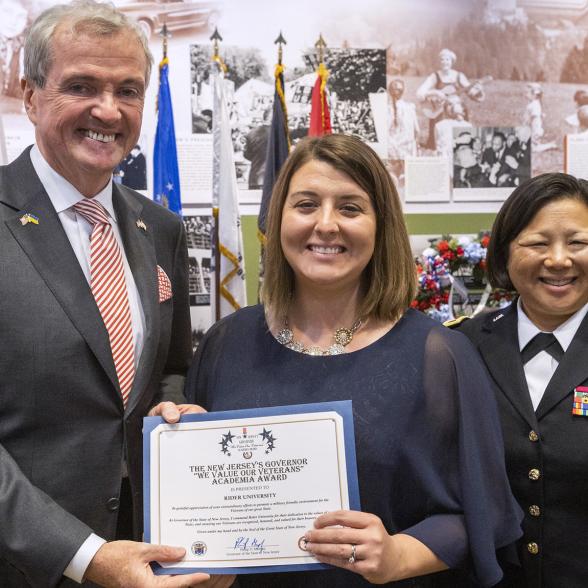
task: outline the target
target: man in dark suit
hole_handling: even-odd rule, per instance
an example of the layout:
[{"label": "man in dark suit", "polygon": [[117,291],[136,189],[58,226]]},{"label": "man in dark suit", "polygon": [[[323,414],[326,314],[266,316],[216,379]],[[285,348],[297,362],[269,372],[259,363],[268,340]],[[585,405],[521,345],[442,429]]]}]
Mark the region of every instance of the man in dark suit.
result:
[{"label": "man in dark suit", "polygon": [[120,173],[122,179],[121,183],[126,186],[135,190],[144,190],[147,188],[146,171],[146,161],[145,157],[141,151],[141,147],[137,144],[131,151],[131,152],[121,163],[117,169]]},{"label": "man in dark suit", "polygon": [[514,158],[509,153],[506,144],[506,139],[503,133],[499,132],[495,132],[492,138],[491,146],[484,150],[482,155],[481,166],[486,175],[486,186],[497,186],[501,187],[510,185],[510,177],[514,169],[509,163],[513,164]]},{"label": "man in dark suit", "polygon": [[142,417],[149,412],[173,421],[192,407],[173,404],[182,400],[183,378],[191,355],[186,243],[181,219],[130,189],[112,183],[112,171],[136,144],[140,129],[144,97],[152,60],[144,35],[111,6],[87,0],[70,6],[54,6],[33,22],[25,48],[24,106],[35,129],[35,145],[0,171],[0,327],[2,342],[0,361],[0,583],[3,588],[66,585],[84,580],[107,586],[187,586],[207,580],[206,574],[162,578],[154,577],[147,562],[154,560],[176,561],[185,550],[121,540],[141,537],[142,490],[141,439]]}]

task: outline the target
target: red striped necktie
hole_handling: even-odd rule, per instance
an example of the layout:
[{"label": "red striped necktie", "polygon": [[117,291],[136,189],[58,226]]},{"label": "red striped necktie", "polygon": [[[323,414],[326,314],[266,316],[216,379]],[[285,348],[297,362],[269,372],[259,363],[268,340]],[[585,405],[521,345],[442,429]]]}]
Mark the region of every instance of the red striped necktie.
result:
[{"label": "red striped necktie", "polygon": [[91,255],[90,266],[91,278],[90,283],[92,292],[108,333],[116,372],[118,378],[123,401],[125,407],[131,390],[135,373],[134,358],[134,347],[130,308],[125,278],[122,254],[114,233],[106,210],[99,202],[87,198],[74,205],[74,209],[91,224],[93,228],[90,238],[90,249]]}]

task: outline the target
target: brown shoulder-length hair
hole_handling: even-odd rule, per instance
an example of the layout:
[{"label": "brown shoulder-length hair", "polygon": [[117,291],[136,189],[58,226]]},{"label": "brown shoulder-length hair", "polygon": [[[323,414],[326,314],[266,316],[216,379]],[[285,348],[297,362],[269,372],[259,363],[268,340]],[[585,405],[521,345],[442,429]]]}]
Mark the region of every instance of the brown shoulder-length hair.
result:
[{"label": "brown shoulder-length hair", "polygon": [[569,198],[578,199],[588,206],[588,181],[576,179],[573,175],[555,172],[542,174],[527,180],[515,189],[502,206],[493,224],[490,241],[487,253],[487,266],[489,281],[493,287],[509,290],[515,290],[508,272],[510,244],[531,222],[540,209],[553,201]]},{"label": "brown shoulder-length hair", "polygon": [[360,316],[391,320],[398,319],[416,295],[416,271],[399,197],[390,175],[376,153],[358,138],[340,134],[330,134],[322,137],[306,138],[299,142],[283,166],[274,187],[269,207],[265,251],[265,273],[262,294],[262,301],[276,317],[286,316],[294,287],[294,274],[284,255],[281,244],[282,213],[293,175],[306,163],[314,160],[324,162],[348,176],[370,196],[376,217],[375,249],[372,258],[364,271],[365,295],[359,310]]}]

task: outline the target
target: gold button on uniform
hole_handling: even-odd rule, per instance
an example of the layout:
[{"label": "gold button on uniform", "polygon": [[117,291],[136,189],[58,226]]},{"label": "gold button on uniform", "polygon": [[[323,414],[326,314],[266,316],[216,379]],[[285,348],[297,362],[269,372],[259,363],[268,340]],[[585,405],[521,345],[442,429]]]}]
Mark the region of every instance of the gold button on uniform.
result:
[{"label": "gold button on uniform", "polygon": [[535,542],[531,542],[527,544],[527,549],[530,554],[534,555],[538,554],[539,550],[539,547],[537,543]]},{"label": "gold button on uniform", "polygon": [[539,517],[541,514],[541,510],[539,506],[537,505],[531,505],[528,510],[529,510],[530,515],[534,517]]},{"label": "gold button on uniform", "polygon": [[533,481],[537,481],[540,477],[540,470],[535,468],[534,468],[530,470],[528,474],[529,479]]},{"label": "gold button on uniform", "polygon": [[539,439],[539,435],[533,430],[532,429],[529,433],[528,437],[531,442],[537,442]]}]

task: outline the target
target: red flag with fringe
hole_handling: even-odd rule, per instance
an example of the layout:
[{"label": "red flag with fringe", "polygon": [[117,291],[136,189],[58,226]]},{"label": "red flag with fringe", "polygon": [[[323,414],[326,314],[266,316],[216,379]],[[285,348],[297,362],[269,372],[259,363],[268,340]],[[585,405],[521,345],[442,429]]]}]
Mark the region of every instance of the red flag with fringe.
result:
[{"label": "red flag with fringe", "polygon": [[311,105],[310,124],[308,136],[320,136],[332,133],[330,114],[327,99],[326,86],[328,75],[328,71],[324,64],[320,62],[317,74],[317,79],[313,88],[311,99]]}]

